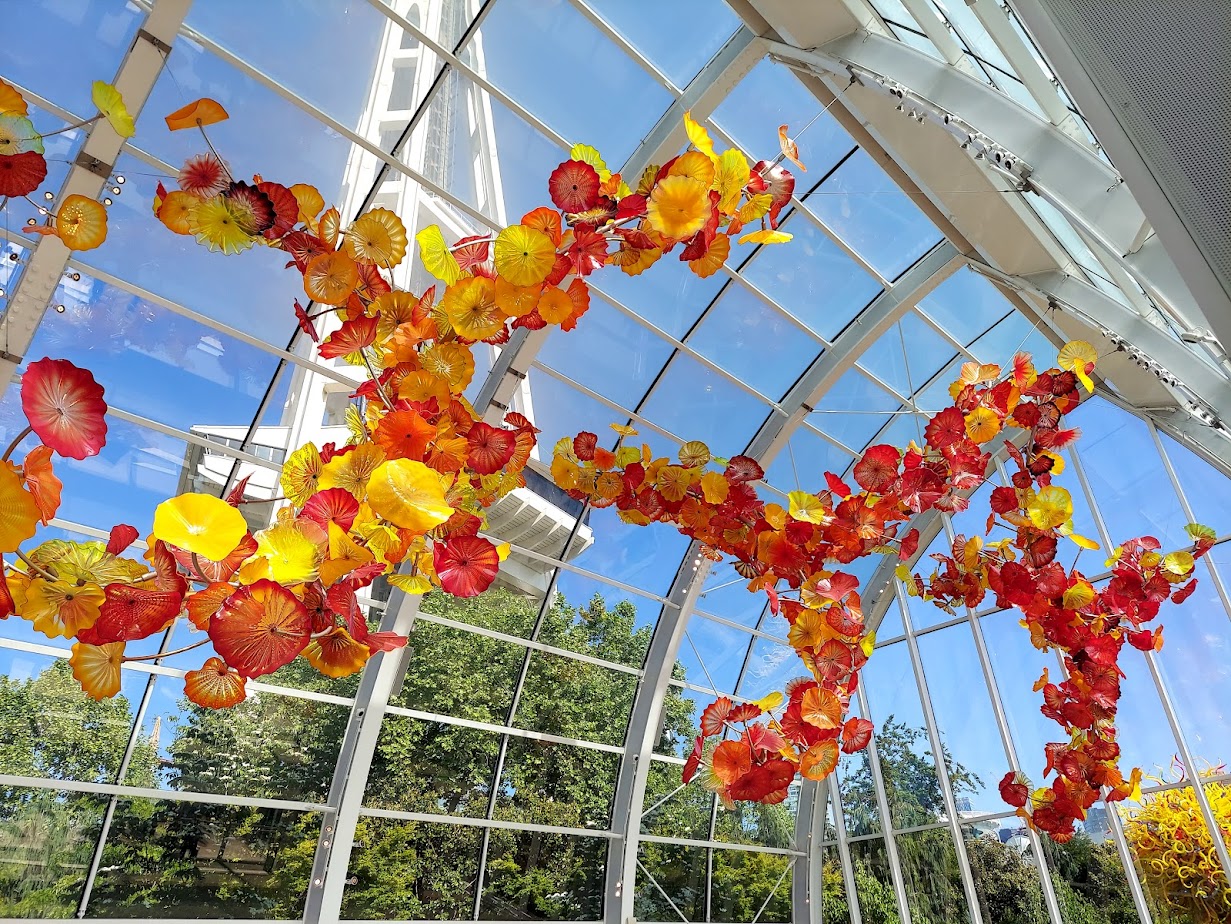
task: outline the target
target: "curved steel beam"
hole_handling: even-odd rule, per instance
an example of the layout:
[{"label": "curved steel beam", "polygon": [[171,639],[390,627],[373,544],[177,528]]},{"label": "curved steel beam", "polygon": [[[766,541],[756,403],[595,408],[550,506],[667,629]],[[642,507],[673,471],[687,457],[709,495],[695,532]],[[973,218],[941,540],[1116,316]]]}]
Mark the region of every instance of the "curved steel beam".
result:
[{"label": "curved steel beam", "polygon": [[1141,229],[1148,224],[1139,204],[1112,168],[1097,157],[1093,151],[990,86],[893,39],[858,30],[812,51],[770,41],[770,55],[818,74],[854,78],[865,87],[887,94],[902,91],[935,111],[924,114],[954,132],[956,144],[959,124],[983,136],[1005,153],[1024,189],[1038,192],[1122,261],[1144,286],[1189,323],[1210,325],[1156,235],[1142,241]]}]

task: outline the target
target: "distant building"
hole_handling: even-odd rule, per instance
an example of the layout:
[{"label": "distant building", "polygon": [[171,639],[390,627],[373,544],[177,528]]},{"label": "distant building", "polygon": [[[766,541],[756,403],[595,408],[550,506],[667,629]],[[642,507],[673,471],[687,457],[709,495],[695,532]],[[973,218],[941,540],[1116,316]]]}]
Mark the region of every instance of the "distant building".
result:
[{"label": "distant building", "polygon": [[1107,808],[1101,804],[1089,808],[1084,824],[1085,833],[1096,843],[1100,843],[1110,838],[1110,822]]}]

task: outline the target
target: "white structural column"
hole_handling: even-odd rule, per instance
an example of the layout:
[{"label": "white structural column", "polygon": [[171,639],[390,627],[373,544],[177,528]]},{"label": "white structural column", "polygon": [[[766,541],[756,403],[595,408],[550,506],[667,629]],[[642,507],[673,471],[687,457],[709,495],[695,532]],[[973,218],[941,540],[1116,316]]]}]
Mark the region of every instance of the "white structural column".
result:
[{"label": "white structural column", "polygon": [[[1077,226],[1099,242],[1141,280],[1142,285],[1188,324],[1209,326],[1176,267],[1155,236],[1141,242],[1139,231],[1146,222],[1144,213],[1117,173],[1085,146],[986,84],[893,39],[858,31],[810,51],[771,41],[771,55],[816,73],[848,80],[853,76],[863,86],[886,95],[900,88],[936,110],[927,114],[939,123],[948,118],[972,128],[1016,157],[1022,190],[1037,192],[1064,213]],[[1005,182],[1014,182],[1014,174],[1005,173]]]},{"label": "white structural column", "polygon": [[625,924],[633,919],[641,825],[652,754],[661,719],[664,700],[687,624],[710,566],[709,560],[702,556],[699,543],[693,542],[689,546],[658,620],[647,657],[642,679],[636,690],[629,726],[625,740],[625,751],[617,780],[611,816],[613,829],[624,838],[612,844],[607,863],[604,911],[607,924]]},{"label": "white structural column", "polygon": [[[0,381],[6,382],[21,362],[68,265],[72,251],[57,237],[47,236],[39,241],[13,294],[4,322],[5,351],[0,354]],[[163,68],[192,0],[157,0],[152,6],[130,49],[123,60],[113,82],[134,119],[140,114]],[[125,141],[104,118],[89,126],[87,137],[61,189],[58,202],[75,193],[95,200],[107,184]]]},{"label": "white structural column", "polygon": [[[411,650],[408,645],[393,652],[374,654],[366,666],[355,697],[355,702],[339,751],[308,887],[305,915],[306,922],[336,922],[339,918],[354,839],[373,758],[380,733],[385,709]],[[421,598],[393,590],[379,630],[409,634],[418,611]]]}]

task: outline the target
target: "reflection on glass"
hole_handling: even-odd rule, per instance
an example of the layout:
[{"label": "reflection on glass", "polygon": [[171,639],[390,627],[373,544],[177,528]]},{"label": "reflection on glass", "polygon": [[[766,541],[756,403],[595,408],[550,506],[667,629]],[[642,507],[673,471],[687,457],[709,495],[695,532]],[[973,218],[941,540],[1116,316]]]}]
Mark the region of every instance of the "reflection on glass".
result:
[{"label": "reflection on glass", "polygon": [[357,826],[341,910],[342,919],[397,920],[468,919],[472,917],[482,831],[478,828],[410,821],[361,818]]},{"label": "reflection on glass", "polygon": [[611,804],[619,768],[619,754],[517,737],[510,737],[504,766],[497,794],[496,817],[502,820],[550,825],[558,827],[606,829],[610,823]]},{"label": "reflection on glass", "polygon": [[214,917],[290,919],[301,917],[320,827],[320,816],[280,810],[139,799],[118,801],[87,912],[89,917]]},{"label": "reflection on glass", "polygon": [[642,843],[639,849],[639,860],[644,869],[638,869],[634,902],[634,915],[639,921],[675,921],[682,914],[689,921],[705,920],[707,897],[707,850],[662,843]]},{"label": "reflection on glass", "polygon": [[711,890],[711,922],[787,922],[791,920],[791,868],[795,858],[780,854],[718,849],[713,851],[713,864]]},{"label": "reflection on glass", "polygon": [[1039,873],[1023,829],[1000,828],[996,821],[977,825],[963,826],[962,831],[978,902],[984,920],[1005,924],[1049,924]]},{"label": "reflection on glass", "polygon": [[884,841],[880,837],[851,843],[850,850],[855,879],[856,897],[863,920],[883,924],[901,924]]},{"label": "reflection on glass", "polygon": [[479,916],[481,920],[548,920],[552,921],[595,920],[601,918],[608,841],[603,838],[585,838],[562,835],[492,829]]},{"label": "reflection on glass", "polygon": [[899,835],[896,841],[913,924],[956,924],[970,921],[969,909],[960,876],[957,854],[950,829],[944,828]]},{"label": "reflection on glass", "polygon": [[397,715],[385,715],[369,776],[364,804],[375,808],[479,817],[486,815],[500,740],[494,733],[441,723],[421,721]]},{"label": "reflection on glass", "polygon": [[[0,918],[71,918],[77,910],[86,876],[96,845],[106,804],[105,798],[77,793],[50,790],[3,787],[0,791]],[[12,773],[20,767],[10,767],[8,753],[0,752],[0,772]],[[0,708],[0,715],[7,715],[7,709]]]}]

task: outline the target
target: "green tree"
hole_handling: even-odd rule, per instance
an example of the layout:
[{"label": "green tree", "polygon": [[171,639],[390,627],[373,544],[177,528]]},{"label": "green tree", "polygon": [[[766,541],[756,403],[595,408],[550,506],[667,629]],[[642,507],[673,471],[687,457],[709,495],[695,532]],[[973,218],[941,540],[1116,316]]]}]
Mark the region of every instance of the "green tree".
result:
[{"label": "green tree", "polygon": [[[0,676],[0,773],[55,780],[115,783],[132,730],[132,706],[124,695],[98,702],[83,695],[66,661],[56,660],[38,675],[20,680]],[[0,917],[70,916],[75,912],[96,845],[107,800],[93,795],[39,788],[6,786],[0,789],[0,899]],[[152,785],[156,759],[149,741],[139,737],[134,748],[127,779],[135,785]]]}]

